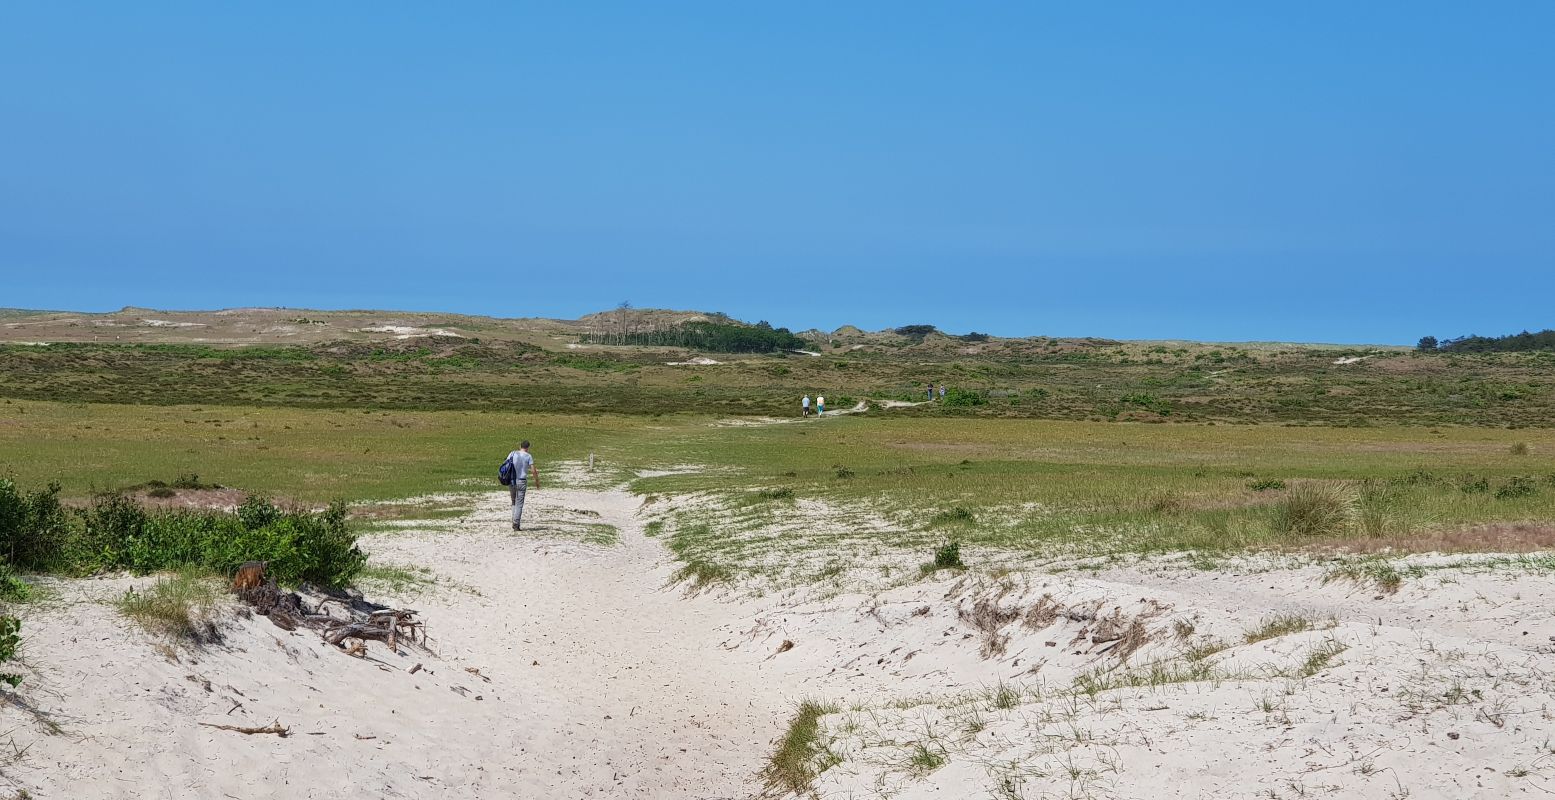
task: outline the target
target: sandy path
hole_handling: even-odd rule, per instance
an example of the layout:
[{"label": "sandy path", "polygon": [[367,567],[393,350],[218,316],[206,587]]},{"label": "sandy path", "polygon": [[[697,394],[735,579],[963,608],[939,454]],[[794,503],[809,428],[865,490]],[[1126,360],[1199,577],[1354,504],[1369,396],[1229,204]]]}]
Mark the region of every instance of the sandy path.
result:
[{"label": "sandy path", "polygon": [[[110,601],[149,577],[57,582],[60,601],[30,613],[24,630],[30,671],[22,694],[42,715],[0,705],[0,746],[7,737],[27,755],[0,765],[0,784],[29,790],[34,797],[91,800],[132,797],[441,798],[451,796],[503,798],[653,797],[748,798],[758,793],[760,764],[793,708],[787,664],[724,641],[749,611],[741,603],[683,596],[665,584],[673,566],[664,547],[643,535],[634,497],[619,491],[536,491],[531,491],[524,534],[509,531],[506,494],[483,495],[473,515],[452,522],[453,530],[418,530],[368,537],[363,543],[377,561],[426,566],[446,581],[419,596],[378,598],[421,610],[438,653],[393,655],[376,643],[365,660],[342,655],[310,632],[283,632],[261,617],[233,620],[221,645],[169,653],[118,616]],[[616,526],[620,545],[589,545],[563,538],[577,520]],[[267,725],[275,719],[292,729],[290,737],[248,736],[199,724]]]},{"label": "sandy path", "polygon": [[[513,693],[521,710],[518,771],[527,786],[551,792],[544,796],[679,797],[751,797],[762,755],[792,709],[774,665],[725,647],[718,632],[740,624],[743,606],[709,598],[687,599],[666,584],[673,565],[662,545],[644,535],[636,511],[639,499],[621,491],[530,491],[523,536],[505,533],[509,505],[504,495],[492,495],[459,524],[473,532],[458,536],[476,546],[450,549],[446,534],[395,535],[370,542],[374,554],[389,560],[422,564],[480,590],[480,597],[466,596],[444,612],[459,615],[461,623],[441,636],[444,656],[482,665],[495,687]],[[561,520],[572,518],[616,526],[620,545],[599,547],[553,538]]]}]

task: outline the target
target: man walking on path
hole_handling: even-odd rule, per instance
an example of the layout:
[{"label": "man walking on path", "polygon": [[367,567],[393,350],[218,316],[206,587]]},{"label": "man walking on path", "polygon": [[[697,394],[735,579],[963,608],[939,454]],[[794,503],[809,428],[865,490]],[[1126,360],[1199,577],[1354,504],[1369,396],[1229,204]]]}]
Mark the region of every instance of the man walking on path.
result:
[{"label": "man walking on path", "polygon": [[512,526],[514,531],[521,531],[521,518],[523,510],[528,478],[533,477],[536,489],[539,488],[539,480],[533,457],[529,452],[530,442],[526,440],[521,442],[519,449],[511,452],[507,458],[513,467],[513,479],[510,485],[510,497],[512,504]]},{"label": "man walking on path", "polygon": [[811,399],[807,393],[802,400],[802,417],[808,417],[810,412],[810,407]]}]

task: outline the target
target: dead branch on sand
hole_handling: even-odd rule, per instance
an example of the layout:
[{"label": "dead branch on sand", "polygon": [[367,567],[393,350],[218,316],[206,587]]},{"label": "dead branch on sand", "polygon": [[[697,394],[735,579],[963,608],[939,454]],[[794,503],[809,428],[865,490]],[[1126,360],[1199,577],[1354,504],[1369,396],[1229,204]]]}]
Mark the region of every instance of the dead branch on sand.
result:
[{"label": "dead branch on sand", "polygon": [[[257,614],[267,617],[278,627],[291,632],[302,626],[315,631],[326,641],[349,655],[364,657],[367,641],[380,641],[396,653],[403,641],[427,650],[424,624],[414,618],[417,612],[409,609],[391,609],[367,603],[358,597],[326,596],[309,610],[300,594],[281,591],[273,580],[262,578],[262,566],[257,577],[253,569],[246,569],[243,581],[234,583],[233,592]],[[330,613],[337,610],[342,616]]]},{"label": "dead branch on sand", "polygon": [[289,728],[281,725],[277,720],[268,726],[258,727],[236,726],[231,725],[207,723],[201,722],[200,725],[217,729],[237,732],[249,735],[260,734],[274,734],[283,738],[289,735]]}]

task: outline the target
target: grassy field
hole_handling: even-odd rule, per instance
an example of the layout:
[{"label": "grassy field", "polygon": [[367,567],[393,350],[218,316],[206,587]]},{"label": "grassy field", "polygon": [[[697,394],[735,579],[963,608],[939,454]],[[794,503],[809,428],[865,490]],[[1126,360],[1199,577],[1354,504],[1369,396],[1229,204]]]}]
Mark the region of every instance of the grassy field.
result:
[{"label": "grassy field", "polygon": [[0,473],[12,474],[25,487],[60,482],[66,496],[79,496],[194,473],[203,481],[305,501],[390,499],[451,490],[469,490],[471,481],[495,487],[497,465],[521,438],[532,439],[543,467],[546,460],[585,459],[592,449],[618,451],[648,434],[651,417],[537,415],[471,411],[358,411],[228,406],[137,406],[11,401],[0,401]]},{"label": "grassy field", "polygon": [[[59,481],[68,497],[196,472],[202,480],[298,500],[384,500],[445,491],[495,490],[495,465],[520,437],[534,440],[540,465],[598,457],[596,479],[628,481],[643,495],[674,496],[698,491],[719,499],[663,520],[666,543],[686,561],[727,577],[767,571],[777,555],[790,554],[784,580],[798,580],[862,553],[927,553],[946,540],[1036,558],[1132,552],[1226,553],[1249,550],[1497,549],[1518,552],[1548,546],[1555,514],[1555,430],[1415,426],[1326,428],[1273,425],[1173,425],[906,415],[891,409],[792,424],[721,426],[704,416],[502,414],[478,411],[357,411],[288,408],[72,404],[0,400],[0,468],[28,487]],[[1293,505],[1314,492],[1325,520],[1292,519]],[[699,471],[637,479],[636,472],[697,464]]]},{"label": "grassy field", "polygon": [[1526,551],[1555,545],[1555,431],[1400,427],[1355,429],[1127,424],[1053,421],[903,418],[880,412],[810,424],[701,431],[659,449],[674,462],[709,465],[706,472],[637,480],[636,491],[651,495],[718,489],[727,500],[679,513],[667,521],[668,541],[684,560],[725,578],[751,573],[779,585],[813,582],[865,565],[927,559],[936,547],[952,540],[1010,557],[1043,559],[1182,552],[1203,556],[1253,551],[1301,552]]},{"label": "grassy field", "polygon": [[[520,439],[531,439],[541,466],[598,456],[594,481],[630,482],[643,495],[702,499],[655,512],[655,529],[700,583],[763,575],[778,584],[824,580],[868,565],[922,560],[948,541],[965,544],[972,559],[1043,559],[1160,552],[1491,550],[1523,552],[1555,544],[1555,353],[1466,355],[1308,346],[1247,346],[1036,339],[974,343],[938,336],[917,340],[868,335],[817,346],[827,355],[720,356],[721,364],[671,365],[688,355],[668,348],[569,347],[558,334],[520,339],[439,336],[223,347],[191,342],[0,345],[0,470],[26,488],[59,482],[68,498],[196,474],[203,481],[300,501],[382,501],[440,492],[494,489],[496,463]],[[954,386],[951,401],[790,424],[722,426],[729,416],[794,416],[799,394],[826,394],[836,409],[863,399],[917,401],[929,382]],[[689,466],[698,469],[637,480],[638,472]],[[378,506],[379,518],[427,510]]]}]

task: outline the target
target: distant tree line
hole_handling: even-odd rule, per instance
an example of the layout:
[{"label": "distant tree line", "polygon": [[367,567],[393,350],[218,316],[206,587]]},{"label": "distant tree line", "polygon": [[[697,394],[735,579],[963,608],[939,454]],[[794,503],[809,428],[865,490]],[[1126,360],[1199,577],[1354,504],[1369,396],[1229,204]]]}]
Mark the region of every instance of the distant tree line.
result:
[{"label": "distant tree line", "polygon": [[1555,330],[1546,329],[1537,333],[1525,331],[1517,334],[1495,337],[1488,337],[1473,335],[1439,341],[1433,336],[1422,337],[1417,344],[1417,350],[1436,352],[1508,352],[1546,350],[1555,351]]},{"label": "distant tree line", "polygon": [[753,325],[707,321],[692,321],[677,325],[647,330],[627,328],[623,330],[585,333],[581,338],[584,343],[671,346],[714,352],[733,353],[762,353],[801,349],[808,343],[785,328],[773,328],[766,320]]},{"label": "distant tree line", "polygon": [[902,326],[895,328],[893,332],[898,335],[907,338],[920,342],[929,335],[938,332],[936,326],[924,324],[916,324]]},{"label": "distant tree line", "polygon": [[928,335],[938,333],[966,342],[986,342],[992,337],[988,334],[973,331],[963,335],[944,334],[933,325],[923,324],[901,326],[893,329],[893,333],[916,342],[922,342]]}]

